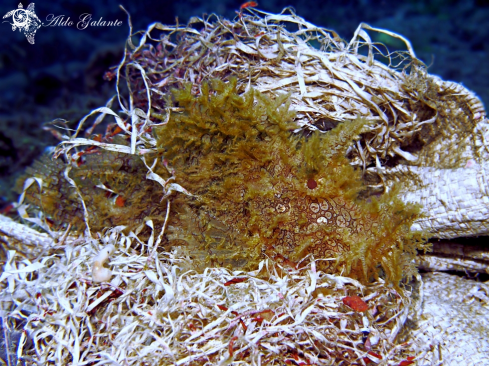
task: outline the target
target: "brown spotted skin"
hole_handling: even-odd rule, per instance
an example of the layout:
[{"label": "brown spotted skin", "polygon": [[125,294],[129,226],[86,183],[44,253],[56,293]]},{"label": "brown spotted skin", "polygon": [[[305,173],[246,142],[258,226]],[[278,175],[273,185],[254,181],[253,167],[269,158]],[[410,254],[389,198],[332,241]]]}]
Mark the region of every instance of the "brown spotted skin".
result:
[{"label": "brown spotted skin", "polygon": [[[272,178],[278,182],[269,189],[265,183],[261,182],[260,174],[250,172],[247,185],[243,185],[236,191],[236,195],[249,196],[249,187],[262,187],[264,194],[256,194],[252,199],[240,202],[235,200],[221,201],[221,209],[214,211],[217,218],[234,231],[249,237],[256,235],[263,241],[262,255],[278,259],[283,258],[293,260],[297,260],[308,254],[313,254],[315,258],[338,258],[341,254],[350,250],[350,242],[364,239],[369,232],[372,224],[371,220],[367,219],[368,215],[363,215],[355,203],[340,196],[332,197],[314,197],[308,194],[308,187],[297,191],[292,182],[299,179],[289,172],[293,169],[274,169]],[[335,261],[321,261],[319,266],[322,270],[333,271]],[[266,190],[274,192],[274,195],[265,194]],[[344,241],[346,235],[349,241]],[[288,174],[284,179],[283,173]]]}]

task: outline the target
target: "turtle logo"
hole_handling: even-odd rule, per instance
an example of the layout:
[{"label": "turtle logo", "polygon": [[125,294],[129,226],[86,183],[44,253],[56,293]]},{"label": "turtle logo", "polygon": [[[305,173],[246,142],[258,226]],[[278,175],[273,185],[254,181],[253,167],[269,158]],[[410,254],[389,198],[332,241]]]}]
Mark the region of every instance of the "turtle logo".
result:
[{"label": "turtle logo", "polygon": [[37,30],[41,27],[42,23],[35,13],[34,10],[34,3],[29,4],[28,9],[23,9],[22,3],[19,3],[18,8],[9,12],[3,16],[4,19],[12,16],[13,23],[11,23],[13,32],[18,29],[23,32],[27,39],[30,44],[34,44],[34,37]]}]

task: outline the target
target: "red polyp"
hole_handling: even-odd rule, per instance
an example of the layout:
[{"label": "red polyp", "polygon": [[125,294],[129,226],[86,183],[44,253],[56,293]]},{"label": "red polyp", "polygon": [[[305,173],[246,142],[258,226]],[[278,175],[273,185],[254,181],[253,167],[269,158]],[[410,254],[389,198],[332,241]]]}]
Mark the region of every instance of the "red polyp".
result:
[{"label": "red polyp", "polygon": [[312,178],[311,178],[307,181],[307,185],[309,189],[315,189],[317,186],[317,182]]}]

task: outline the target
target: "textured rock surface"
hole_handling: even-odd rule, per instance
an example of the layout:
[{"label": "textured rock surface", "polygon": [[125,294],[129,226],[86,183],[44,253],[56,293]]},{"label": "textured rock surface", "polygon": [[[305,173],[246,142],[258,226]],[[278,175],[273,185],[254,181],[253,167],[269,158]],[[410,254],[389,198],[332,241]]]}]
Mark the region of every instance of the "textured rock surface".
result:
[{"label": "textured rock surface", "polygon": [[[489,234],[489,145],[489,124],[483,104],[475,94],[459,84],[432,77],[432,84],[439,98],[436,109],[437,113],[436,122],[442,127],[432,140],[415,152],[411,160],[402,162],[394,167],[370,168],[370,172],[380,174],[388,186],[396,182],[402,186],[401,198],[405,201],[422,204],[425,217],[417,220],[413,228],[429,231],[435,237],[445,239]],[[410,149],[417,149],[414,145]]]},{"label": "textured rock surface", "polygon": [[421,312],[417,316],[417,328],[413,333],[412,340],[420,352],[426,349],[431,349],[422,360],[418,361],[418,365],[438,365],[442,364],[446,366],[470,365],[489,365],[489,284],[474,281],[443,273],[427,273],[422,276],[423,280]]},{"label": "textured rock surface", "polygon": [[426,230],[433,233],[435,237],[448,239],[458,237],[476,235],[489,235],[489,162],[484,161],[480,164],[473,162],[466,163],[466,167],[450,169],[441,169],[433,167],[421,167],[400,165],[395,168],[387,170],[385,176],[394,181],[400,181],[403,186],[402,199],[407,202],[414,202],[422,205],[425,217],[418,219],[413,227],[417,230]]}]

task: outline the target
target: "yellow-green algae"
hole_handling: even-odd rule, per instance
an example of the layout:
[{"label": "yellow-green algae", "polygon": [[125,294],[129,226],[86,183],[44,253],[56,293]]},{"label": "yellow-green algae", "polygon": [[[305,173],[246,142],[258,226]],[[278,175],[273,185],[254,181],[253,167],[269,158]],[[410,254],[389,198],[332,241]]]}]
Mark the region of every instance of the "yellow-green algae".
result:
[{"label": "yellow-green algae", "polygon": [[[289,95],[281,94],[272,99],[252,89],[240,97],[236,91],[236,79],[232,79],[227,83],[217,80],[202,84],[199,92],[193,93],[192,84],[167,96],[167,104],[179,107],[181,112],[172,112],[167,124],[153,128],[158,150],[155,172],[166,179],[170,177],[168,171],[174,171],[175,181],[194,195],[175,194],[170,197],[172,210],[165,237],[166,248],[182,246],[203,265],[221,265],[250,270],[255,269],[257,262],[267,256],[290,265],[311,254],[318,260],[318,267],[324,271],[352,276],[366,282],[381,275],[396,285],[403,277],[416,272],[412,261],[418,248],[423,248],[421,233],[411,232],[410,227],[419,214],[419,208],[404,204],[393,190],[378,197],[360,198],[366,190],[360,170],[355,170],[345,157],[347,149],[365,128],[366,120],[345,121],[326,133],[317,131],[307,135],[293,133],[298,127],[294,122],[294,112],[289,109]],[[94,230],[101,230],[105,226],[126,225],[131,228],[149,218],[163,224],[166,203],[161,201],[157,184],[145,178],[147,170],[139,157],[111,152],[97,152],[86,156],[84,163],[70,172],[90,210],[89,223]],[[42,164],[51,166],[56,182],[47,176],[42,200],[32,187],[27,196],[60,224],[72,223],[80,229],[83,211],[75,192],[63,179],[62,166],[44,159]],[[99,185],[103,185],[124,198],[124,205],[118,205]],[[43,177],[42,168],[38,166],[29,173]]]}]

